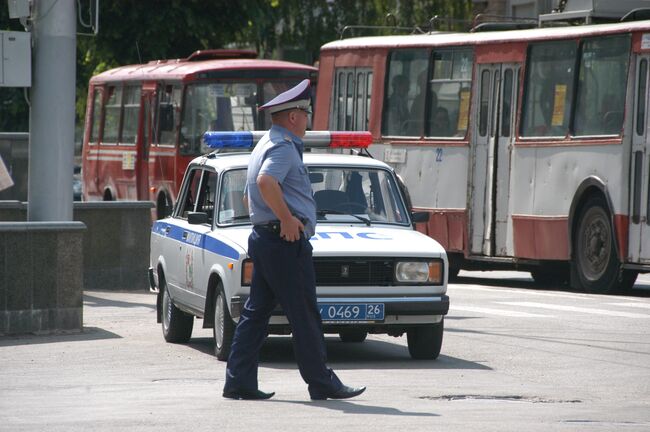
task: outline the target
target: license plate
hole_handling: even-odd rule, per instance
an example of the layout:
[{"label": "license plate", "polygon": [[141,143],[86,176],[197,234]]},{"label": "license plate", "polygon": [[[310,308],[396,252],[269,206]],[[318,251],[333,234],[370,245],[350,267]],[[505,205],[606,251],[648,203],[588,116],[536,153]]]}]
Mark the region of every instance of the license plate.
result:
[{"label": "license plate", "polygon": [[319,309],[323,323],[334,322],[374,322],[384,320],[384,303],[319,303]]}]

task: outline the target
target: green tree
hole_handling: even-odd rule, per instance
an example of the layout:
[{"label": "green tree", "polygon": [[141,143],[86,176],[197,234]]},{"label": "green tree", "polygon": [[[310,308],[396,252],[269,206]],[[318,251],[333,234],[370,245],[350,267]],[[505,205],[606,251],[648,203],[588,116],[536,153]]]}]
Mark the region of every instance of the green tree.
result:
[{"label": "green tree", "polygon": [[[235,2],[228,0],[112,0],[100,2],[100,28],[97,36],[78,36],[77,41],[77,109],[78,123],[83,124],[89,80],[93,75],[117,66],[145,62],[158,59],[184,58],[198,49],[233,47],[253,47],[264,58],[277,58],[313,64],[318,58],[320,47],[325,43],[338,39],[345,25],[382,26],[391,25],[409,28],[406,32],[429,30],[430,20],[433,16],[450,17],[454,20],[469,20],[473,0],[240,0]],[[0,130],[19,126],[27,130],[28,109],[20,89],[0,89]],[[0,29],[23,30],[18,20],[9,20],[7,9],[0,0]],[[344,35],[351,36],[394,33],[394,30],[355,30]],[[462,29],[460,22],[440,20],[436,23],[443,28]],[[82,7],[88,6],[86,2],[80,2]]]}]

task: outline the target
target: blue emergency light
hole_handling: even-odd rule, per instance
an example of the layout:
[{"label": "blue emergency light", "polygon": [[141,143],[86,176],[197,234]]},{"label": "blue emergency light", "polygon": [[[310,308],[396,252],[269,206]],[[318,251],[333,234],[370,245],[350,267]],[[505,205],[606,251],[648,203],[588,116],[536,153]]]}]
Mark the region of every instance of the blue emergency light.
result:
[{"label": "blue emergency light", "polygon": [[207,147],[215,149],[226,148],[252,148],[256,143],[253,139],[253,133],[249,131],[231,132],[208,131],[204,133],[203,139]]},{"label": "blue emergency light", "polygon": [[[370,132],[332,131],[307,131],[303,139],[306,148],[367,148],[372,142],[372,136]],[[203,136],[203,141],[208,148],[215,149],[252,149],[267,131],[206,131]]]}]

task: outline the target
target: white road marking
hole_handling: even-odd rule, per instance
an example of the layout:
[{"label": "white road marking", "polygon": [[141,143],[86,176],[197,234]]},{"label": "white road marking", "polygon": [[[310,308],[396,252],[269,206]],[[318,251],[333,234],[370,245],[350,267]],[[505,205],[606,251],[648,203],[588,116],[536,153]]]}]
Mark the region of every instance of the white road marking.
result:
[{"label": "white road marking", "polygon": [[601,315],[642,319],[650,319],[650,315],[618,311],[613,311],[601,309],[561,305],[557,305],[531,302],[497,302],[497,303],[506,305],[526,307],[556,310]]},{"label": "white road marking", "polygon": [[628,307],[640,308],[649,309],[650,311],[650,303],[641,303],[627,302],[625,303],[609,303],[610,305]]},{"label": "white road marking", "polygon": [[593,295],[576,293],[556,292],[551,292],[535,291],[527,289],[522,289],[502,287],[494,288],[485,287],[477,285],[454,285],[456,284],[448,286],[448,291],[452,291],[457,289],[464,290],[477,291],[498,292],[502,293],[507,292],[521,293],[533,296],[552,297],[560,297],[582,299],[589,298],[593,298]]},{"label": "white road marking", "polygon": [[450,311],[471,312],[483,314],[503,316],[511,317],[528,318],[553,318],[553,316],[551,315],[535,314],[531,313],[514,311],[499,309],[477,307],[450,305]]}]

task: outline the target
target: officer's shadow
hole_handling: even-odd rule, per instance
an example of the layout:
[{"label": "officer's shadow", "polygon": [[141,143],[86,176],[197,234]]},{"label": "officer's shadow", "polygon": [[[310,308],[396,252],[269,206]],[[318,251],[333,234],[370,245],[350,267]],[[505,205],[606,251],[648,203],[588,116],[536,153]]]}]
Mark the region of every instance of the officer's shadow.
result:
[{"label": "officer's shadow", "polygon": [[280,400],[275,398],[268,401],[268,403],[279,403],[298,404],[340,411],[346,414],[388,415],[393,416],[405,416],[428,417],[438,417],[438,414],[427,412],[419,412],[403,411],[396,408],[369,405],[365,405],[348,401],[335,400],[315,401],[310,402],[297,400]]}]

